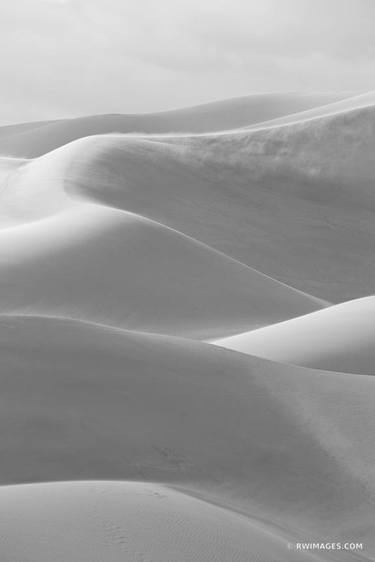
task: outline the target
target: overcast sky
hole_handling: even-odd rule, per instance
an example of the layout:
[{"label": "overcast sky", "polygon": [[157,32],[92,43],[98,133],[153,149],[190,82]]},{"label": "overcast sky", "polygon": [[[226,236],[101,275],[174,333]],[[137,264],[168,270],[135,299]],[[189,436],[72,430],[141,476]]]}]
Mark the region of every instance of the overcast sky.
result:
[{"label": "overcast sky", "polygon": [[303,90],[375,90],[375,0],[0,0],[0,45],[1,49],[0,124],[99,113],[127,113],[156,111],[196,104],[212,100],[261,92]]}]

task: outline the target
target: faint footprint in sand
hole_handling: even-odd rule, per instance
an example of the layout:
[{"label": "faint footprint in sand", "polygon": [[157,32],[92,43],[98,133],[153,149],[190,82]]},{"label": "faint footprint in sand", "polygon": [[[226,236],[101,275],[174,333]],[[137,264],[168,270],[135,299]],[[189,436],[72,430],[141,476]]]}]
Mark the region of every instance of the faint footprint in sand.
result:
[{"label": "faint footprint in sand", "polygon": [[103,525],[106,537],[108,542],[106,543],[110,546],[116,545],[120,547],[122,551],[130,556],[132,561],[137,562],[154,562],[150,556],[144,552],[134,548],[131,544],[124,528],[117,524],[110,521],[106,521]]}]

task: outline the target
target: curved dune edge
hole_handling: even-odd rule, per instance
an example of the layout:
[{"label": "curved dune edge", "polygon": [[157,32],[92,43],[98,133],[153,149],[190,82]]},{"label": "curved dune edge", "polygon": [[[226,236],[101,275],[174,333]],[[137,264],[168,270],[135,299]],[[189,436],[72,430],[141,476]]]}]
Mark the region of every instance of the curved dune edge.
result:
[{"label": "curved dune edge", "polygon": [[260,123],[256,123],[244,128],[247,129],[255,130],[296,124],[315,119],[320,119],[326,117],[332,117],[344,113],[373,106],[375,103],[375,92],[371,91],[366,93],[362,93],[354,96],[349,96],[333,102],[310,109],[305,110],[297,113],[291,114]]},{"label": "curved dune edge", "polygon": [[182,133],[200,133],[233,129],[261,121],[276,118],[347,98],[349,94],[316,92],[310,94],[294,92],[253,95],[214,102],[192,107],[151,114],[125,115],[103,115],[77,118],[0,127],[0,154],[25,157],[29,158],[39,156],[77,139],[91,135],[114,133],[141,133],[145,134]]},{"label": "curved dune edge", "polygon": [[284,363],[290,363],[302,366],[334,371],[375,375],[375,297],[371,296],[347,302],[257,330],[214,341],[215,345]]},{"label": "curved dune edge", "polygon": [[[218,337],[257,327],[319,309],[327,303],[284,285],[192,238],[145,217],[96,201],[88,194],[78,192],[81,180],[70,164],[82,155],[80,146],[69,145],[28,164],[11,169],[0,195],[2,215],[9,223],[0,230],[0,312],[7,313],[61,315],[130,329],[201,338]],[[96,186],[93,174],[92,187]]]},{"label": "curved dune edge", "polygon": [[86,482],[62,482],[0,487],[1,554],[4,560],[51,562],[59,560],[75,560],[91,562],[95,560],[136,562],[143,561],[163,562],[170,561],[191,562],[195,560],[214,562],[234,560],[240,562],[296,561],[306,558],[302,554],[288,551],[286,539],[275,534],[262,524],[233,512],[187,495],[160,484],[133,482],[90,481]]},{"label": "curved dune edge", "polygon": [[0,469],[0,483],[7,484],[35,481],[103,479],[157,481],[191,490],[204,498],[283,528],[289,535],[323,537],[362,536],[370,547],[373,528],[374,456],[370,427],[374,426],[375,398],[373,378],[317,371],[281,365],[190,340],[129,332],[65,319],[1,316],[0,321],[0,416],[2,461]]},{"label": "curved dune edge", "polygon": [[320,308],[324,303],[274,280],[192,239],[152,221],[133,214],[97,205],[77,205],[66,211],[44,219],[0,231],[0,245],[2,276],[0,280],[0,310],[4,312],[66,315],[76,318],[132,329],[204,338],[239,332],[243,328],[256,327]]},{"label": "curved dune edge", "polygon": [[[134,137],[127,135],[102,135],[78,140],[32,162],[31,167],[23,166],[19,174],[10,175],[9,183],[17,182],[31,173],[43,180],[38,183],[47,187],[49,182],[63,179],[70,193],[147,217],[203,242],[249,266],[262,271],[308,294],[316,294],[328,301],[339,302],[372,292],[375,272],[372,257],[374,228],[373,153],[375,144],[374,105],[359,109],[354,109],[317,119],[269,129],[202,136]],[[68,175],[63,167],[69,162]],[[28,207],[39,208],[34,203]]]},{"label": "curved dune edge", "polygon": [[375,201],[373,186],[373,154],[375,146],[374,105],[318,119],[271,129],[189,137],[134,137],[127,135],[102,135],[78,140],[49,154],[56,159],[70,159],[69,173],[64,176],[66,187],[71,194],[138,214],[161,223],[198,240],[249,266],[309,294],[318,295],[329,302],[341,302],[372,292],[375,272],[372,241],[375,231],[373,216]]}]

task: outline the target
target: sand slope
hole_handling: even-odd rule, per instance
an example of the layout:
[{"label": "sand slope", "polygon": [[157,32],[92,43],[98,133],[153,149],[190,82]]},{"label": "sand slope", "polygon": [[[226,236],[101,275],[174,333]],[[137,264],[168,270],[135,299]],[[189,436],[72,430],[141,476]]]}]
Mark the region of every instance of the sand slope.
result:
[{"label": "sand slope", "polygon": [[268,128],[297,123],[328,116],[332,116],[344,112],[372,106],[375,102],[375,93],[372,91],[369,92],[347,97],[339,100],[330,102],[325,105],[320,105],[316,107],[291,114],[286,115],[260,123],[255,123],[246,127],[246,128],[257,129]]},{"label": "sand slope", "polygon": [[[122,560],[129,562],[188,562],[198,561],[213,562],[255,562],[312,560],[312,558],[288,551],[285,540],[274,535],[261,524],[235,513],[191,497],[161,485],[135,482],[97,482],[93,481],[1,487],[0,492],[1,551],[3,560],[50,562],[55,560],[94,561],[118,562]],[[15,523],[28,532],[20,535],[16,531]]]},{"label": "sand slope", "polygon": [[320,308],[319,302],[271,279],[199,243],[161,225],[124,212],[88,205],[43,220],[0,231],[0,265],[2,272],[0,283],[0,307],[3,312],[15,312],[63,315],[145,331],[186,335],[193,337],[206,338],[228,334],[264,325]]},{"label": "sand slope", "polygon": [[173,483],[278,526],[295,537],[364,537],[369,549],[373,530],[374,456],[372,437],[375,426],[373,377],[343,375],[283,366],[229,351],[207,344],[161,336],[148,336],[60,319],[2,317],[0,324],[0,449],[2,457],[0,480],[3,484],[30,481],[92,479],[133,479]]},{"label": "sand slope", "polygon": [[82,147],[70,145],[27,165],[21,164],[7,181],[0,196],[5,227],[0,230],[0,311],[61,315],[146,331],[205,337],[228,335],[319,309],[324,303],[284,285],[176,231],[137,215],[103,205],[94,204],[83,194],[76,194],[71,186],[79,186],[80,178],[75,178],[69,162],[78,159],[87,142]]},{"label": "sand slope", "polygon": [[150,114],[126,115],[105,115],[30,124],[22,124],[0,128],[0,153],[13,156],[34,157],[45,153],[76,139],[91,135],[111,133],[187,133],[217,131],[236,128],[334,102],[347,96],[345,94],[335,93],[293,93],[277,94],[255,95],[209,103],[189,108]]},{"label": "sand slope", "polygon": [[[185,137],[173,136],[134,138],[124,135],[101,136],[76,141],[83,144],[72,160],[72,174],[64,179],[73,191],[80,190],[102,202],[146,216],[199,240],[250,266],[301,290],[337,302],[373,293],[372,238],[374,234],[373,154],[375,137],[374,106],[369,95],[343,101],[339,112],[333,103],[329,114],[288,125],[259,130]],[[29,139],[28,144],[32,149],[37,141]]]},{"label": "sand slope", "polygon": [[236,259],[304,291],[336,302],[373,293],[374,263],[372,259],[374,229],[373,152],[375,145],[375,122],[374,105],[288,126],[232,134],[186,137],[130,138],[122,135],[79,140],[85,147],[75,161],[71,187],[98,201],[144,215],[202,241]]},{"label": "sand slope", "polygon": [[367,297],[338,305],[294,319],[257,330],[216,341],[215,343],[224,347],[282,362],[291,363],[321,369],[337,371],[375,375],[375,297]]}]

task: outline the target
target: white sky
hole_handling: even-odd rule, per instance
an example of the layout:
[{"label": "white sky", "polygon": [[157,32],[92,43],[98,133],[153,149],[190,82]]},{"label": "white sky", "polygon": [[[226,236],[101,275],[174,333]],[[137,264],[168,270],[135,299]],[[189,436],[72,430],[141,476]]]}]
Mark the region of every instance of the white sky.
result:
[{"label": "white sky", "polygon": [[260,92],[302,90],[375,90],[375,0],[0,0],[0,124],[99,113],[126,113],[155,111],[191,105],[212,100]]}]

